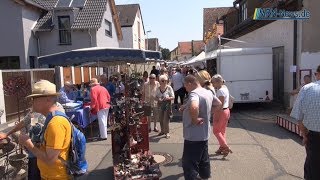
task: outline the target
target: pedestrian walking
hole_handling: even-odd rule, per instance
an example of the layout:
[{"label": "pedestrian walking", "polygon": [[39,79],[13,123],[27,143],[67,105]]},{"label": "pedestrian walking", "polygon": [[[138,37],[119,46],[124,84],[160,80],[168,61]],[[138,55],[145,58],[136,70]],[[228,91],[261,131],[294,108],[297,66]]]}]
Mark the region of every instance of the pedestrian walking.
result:
[{"label": "pedestrian walking", "polygon": [[161,75],[159,78],[160,82],[160,86],[157,90],[156,93],[156,97],[158,101],[159,123],[160,122],[161,131],[158,135],[160,136],[165,134],[166,138],[170,138],[169,129],[170,118],[171,108],[171,102],[174,98],[174,93],[172,88],[169,84],[168,86],[168,76],[166,75]]},{"label": "pedestrian walking", "polygon": [[208,90],[209,90],[216,96],[215,90],[212,83],[211,82],[211,77],[209,73],[205,70],[202,70],[198,72],[195,75],[195,76],[199,82],[202,87]]},{"label": "pedestrian walking", "polygon": [[144,84],[142,92],[142,99],[145,104],[145,107],[148,107],[148,111],[151,110],[147,114],[149,125],[149,132],[151,132],[151,122],[155,123],[154,124],[154,128],[152,129],[156,132],[158,132],[157,126],[156,124],[158,120],[158,108],[157,104],[156,95],[157,90],[160,86],[159,82],[157,81],[156,80],[156,76],[155,74],[151,74],[148,81],[145,83]]},{"label": "pedestrian walking", "polygon": [[90,90],[91,103],[90,105],[91,109],[91,113],[96,114],[97,114],[98,121],[100,134],[100,140],[106,140],[107,138],[107,126],[109,109],[111,105],[110,104],[110,95],[107,90],[107,89],[101,86],[96,78],[92,78],[90,81],[91,91]]},{"label": "pedestrian walking", "polygon": [[184,81],[184,86],[189,94],[188,101],[182,106],[183,116],[182,118],[183,122],[183,130],[184,144],[182,160],[182,165],[184,173],[184,178],[187,180],[203,179],[207,179],[211,177],[211,173],[210,162],[208,151],[208,140],[210,136],[211,130],[210,123],[211,113],[221,107],[221,103],[209,90],[202,88],[198,80],[192,75],[187,75]]},{"label": "pedestrian walking", "polygon": [[178,98],[180,98],[180,104],[182,105],[184,100],[185,94],[186,94],[185,89],[183,85],[184,77],[181,72],[181,69],[179,68],[177,68],[175,72],[172,76],[172,83],[175,96],[174,101],[175,109],[177,109],[179,108],[178,103]]},{"label": "pedestrian walking", "polygon": [[320,179],[320,173],[319,169],[320,165],[320,120],[320,110],[319,112],[320,106],[320,64],[315,72],[316,81],[303,86],[300,91],[297,98],[292,110],[291,116],[297,120],[298,125],[303,137],[303,144],[306,149],[306,157],[304,167],[304,178],[307,180],[316,180]]},{"label": "pedestrian walking", "polygon": [[226,133],[226,128],[230,117],[229,102],[229,97],[230,97],[228,88],[224,85],[225,81],[221,75],[217,74],[212,77],[212,83],[216,90],[216,95],[218,98],[222,103],[222,108],[216,111],[215,110],[213,121],[213,132],[216,137],[218,141],[220,146],[218,150],[214,153],[218,154],[222,154],[225,158],[229,153],[232,153],[232,151],[228,145],[227,146]]}]

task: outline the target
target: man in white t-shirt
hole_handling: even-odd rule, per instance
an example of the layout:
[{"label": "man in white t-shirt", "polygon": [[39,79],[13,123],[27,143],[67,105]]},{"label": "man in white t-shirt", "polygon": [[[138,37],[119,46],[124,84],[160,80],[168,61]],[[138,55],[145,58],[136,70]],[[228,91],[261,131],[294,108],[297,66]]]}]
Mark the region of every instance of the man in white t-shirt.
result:
[{"label": "man in white t-shirt", "polygon": [[175,103],[175,108],[178,109],[178,97],[180,97],[180,102],[182,106],[185,95],[185,89],[183,84],[184,80],[184,77],[182,73],[180,68],[177,68],[175,73],[172,76],[172,81],[173,89],[175,94],[174,105]]}]

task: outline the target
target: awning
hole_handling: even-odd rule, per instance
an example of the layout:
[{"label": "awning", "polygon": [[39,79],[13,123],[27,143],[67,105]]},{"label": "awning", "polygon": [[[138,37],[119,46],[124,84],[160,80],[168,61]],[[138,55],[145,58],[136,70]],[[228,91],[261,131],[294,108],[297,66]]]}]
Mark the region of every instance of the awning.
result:
[{"label": "awning", "polygon": [[158,61],[162,60],[162,53],[159,51],[155,51],[145,50],[144,53],[145,51],[146,60],[149,61]]},{"label": "awning", "polygon": [[192,58],[186,62],[184,63],[181,64],[183,65],[190,65],[198,63],[200,61],[205,58],[205,52],[203,51],[197,56]]},{"label": "awning", "polygon": [[38,62],[40,67],[47,66],[80,66],[86,64],[97,63],[101,65],[116,65],[120,64],[129,63],[133,64],[146,62],[146,56],[144,51],[139,49],[117,48],[108,48],[95,47],[89,48],[80,49],[54,54],[39,57]]},{"label": "awning", "polygon": [[272,48],[267,47],[264,47],[260,48],[239,48],[225,49],[221,49],[208,52],[205,53],[205,58],[196,61],[199,62],[200,62],[208,60],[215,59],[219,56],[226,56],[243,55],[248,55],[263,54],[267,54],[272,53]]}]

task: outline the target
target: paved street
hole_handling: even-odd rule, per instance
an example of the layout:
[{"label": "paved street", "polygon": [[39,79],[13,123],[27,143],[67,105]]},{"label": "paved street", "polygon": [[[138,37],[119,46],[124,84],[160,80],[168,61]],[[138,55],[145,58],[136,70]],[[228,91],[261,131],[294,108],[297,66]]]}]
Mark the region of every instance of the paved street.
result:
[{"label": "paved street", "polygon": [[[209,142],[209,150],[211,161],[213,179],[219,180],[258,179],[272,180],[277,179],[283,180],[302,179],[303,175],[303,168],[305,153],[303,146],[301,146],[301,138],[294,134],[280,127],[275,124],[275,115],[281,111],[276,108],[271,108],[271,106],[251,105],[242,108],[237,107],[233,110],[232,115],[227,131],[227,137],[230,145],[233,151],[226,159],[222,159],[222,156],[215,156],[214,151],[218,148],[217,139],[212,135]],[[157,137],[155,133],[150,133],[150,143],[152,152],[166,152],[173,157],[173,161],[160,167],[163,174],[162,179],[172,180],[179,179],[184,179],[181,164],[181,160],[183,144],[181,116],[177,113],[170,125],[171,135],[170,139],[161,138]],[[90,173],[87,179],[112,179],[112,158],[110,136],[107,141],[94,142],[88,143],[87,150],[87,155],[90,166]]]}]

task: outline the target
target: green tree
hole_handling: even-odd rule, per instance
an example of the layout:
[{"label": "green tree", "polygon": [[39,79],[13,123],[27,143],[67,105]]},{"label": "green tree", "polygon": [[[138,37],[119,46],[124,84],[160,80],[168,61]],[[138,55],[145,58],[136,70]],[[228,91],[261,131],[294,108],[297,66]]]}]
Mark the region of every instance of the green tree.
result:
[{"label": "green tree", "polygon": [[162,58],[162,59],[166,60],[170,60],[170,50],[167,48],[161,48]]}]

